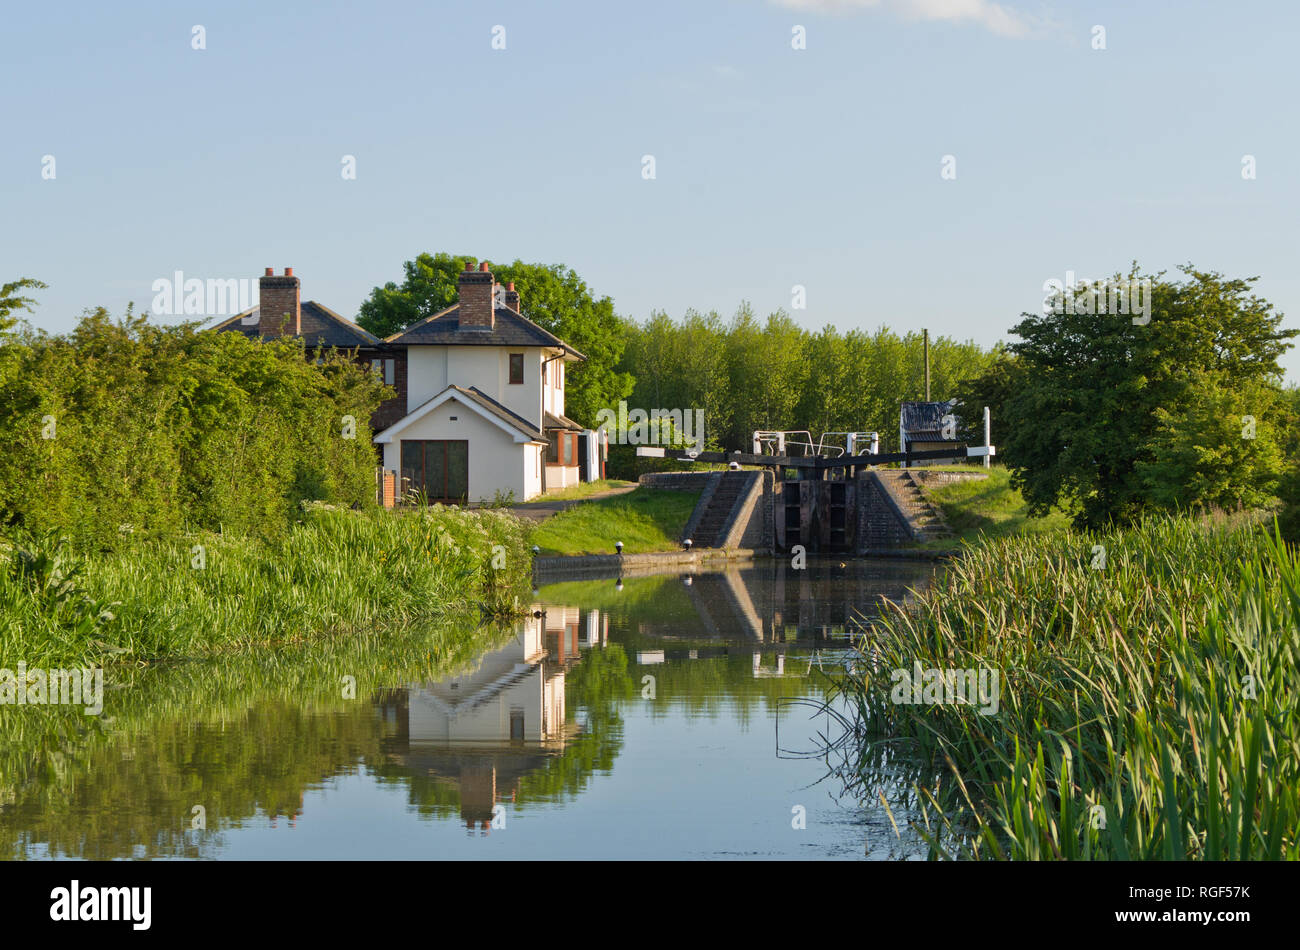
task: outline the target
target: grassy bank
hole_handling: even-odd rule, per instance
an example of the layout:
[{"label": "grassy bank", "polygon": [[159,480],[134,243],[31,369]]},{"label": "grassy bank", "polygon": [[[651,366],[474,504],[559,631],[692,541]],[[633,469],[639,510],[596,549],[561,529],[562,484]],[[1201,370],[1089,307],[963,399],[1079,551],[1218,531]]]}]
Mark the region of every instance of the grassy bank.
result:
[{"label": "grassy bank", "polygon": [[[939,508],[959,541],[973,543],[1006,537],[1056,534],[1069,530],[1069,518],[1062,512],[1054,510],[1042,519],[1029,516],[1027,505],[1020,493],[1010,484],[1010,471],[996,466],[986,470],[981,468],[969,470],[989,473],[987,479],[974,479],[926,489],[927,495]],[[931,543],[927,546],[952,547],[952,540]]]},{"label": "grassy bank", "polygon": [[78,553],[54,535],[0,537],[0,666],[11,668],[21,659],[30,667],[157,660],[212,655],[291,643],[382,626],[394,626],[476,611],[500,615],[513,609],[515,597],[526,592],[527,557],[525,527],[516,518],[494,511],[472,512],[436,507],[400,515],[325,508],[311,509],[282,539],[258,539],[201,533],[159,541],[143,541],[112,553]]},{"label": "grassy bank", "polygon": [[614,554],[616,542],[622,541],[624,554],[679,550],[681,535],[699,497],[699,493],[670,491],[640,487],[627,494],[585,502],[561,512],[541,523],[533,534],[533,541],[545,555],[592,554]]},{"label": "grassy bank", "polygon": [[542,502],[555,501],[576,500],[586,498],[592,495],[620,488],[634,486],[634,482],[615,479],[602,479],[597,481],[587,482],[580,482],[567,488],[546,493],[533,500]]},{"label": "grassy bank", "polygon": [[[1123,533],[1088,538],[1074,533],[990,541],[956,563],[906,612],[894,610],[874,626],[856,673],[841,684],[858,713],[861,774],[903,749],[934,768],[933,780],[913,790],[924,805],[920,828],[938,855],[967,857],[1169,859],[1300,858],[1300,681],[1300,560],[1262,528],[1163,520]],[[997,671],[999,707],[989,716],[962,702],[895,703],[895,670],[912,670],[917,662],[923,669]]]}]

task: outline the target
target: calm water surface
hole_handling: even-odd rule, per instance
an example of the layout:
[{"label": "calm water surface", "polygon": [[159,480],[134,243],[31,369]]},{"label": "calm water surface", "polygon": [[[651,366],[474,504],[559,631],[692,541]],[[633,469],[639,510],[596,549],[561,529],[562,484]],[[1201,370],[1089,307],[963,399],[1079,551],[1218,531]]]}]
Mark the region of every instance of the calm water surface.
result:
[{"label": "calm water surface", "polygon": [[[69,714],[62,730],[43,730],[35,719],[16,732],[32,745],[0,758],[17,774],[0,779],[0,852],[13,857],[308,859],[625,858],[898,858],[921,854],[915,843],[897,839],[884,812],[826,775],[835,758],[823,749],[840,731],[832,717],[815,711],[829,673],[845,665],[857,614],[873,615],[882,595],[900,602],[929,583],[934,567],[924,562],[822,561],[796,572],[784,561],[760,561],[746,568],[687,576],[680,573],[546,582],[534,594],[533,617],[491,637],[458,662],[457,675],[427,681],[385,680],[387,662],[377,654],[354,699],[324,701],[306,676],[296,689],[293,669],[262,670],[278,685],[264,692],[224,665],[145,674],[162,679],[142,685],[144,709],[114,711],[137,687],[106,695],[104,722],[87,725]],[[51,715],[51,710],[6,708],[4,715]],[[199,805],[206,827],[194,828]]]}]

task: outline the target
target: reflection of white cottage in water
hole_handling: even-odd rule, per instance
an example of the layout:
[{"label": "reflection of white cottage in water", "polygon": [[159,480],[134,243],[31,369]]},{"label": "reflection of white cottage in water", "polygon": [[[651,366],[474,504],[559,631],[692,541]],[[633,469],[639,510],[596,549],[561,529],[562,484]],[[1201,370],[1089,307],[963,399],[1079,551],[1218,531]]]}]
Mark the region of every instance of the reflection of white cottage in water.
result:
[{"label": "reflection of white cottage in water", "polygon": [[467,828],[489,834],[502,802],[514,801],[522,777],[544,767],[548,759],[563,753],[566,741],[578,728],[566,723],[565,673],[581,657],[581,651],[607,643],[608,619],[598,611],[581,611],[575,607],[534,605],[519,634],[503,647],[483,655],[473,672],[436,683],[413,687],[403,693],[397,719],[400,749],[393,757],[412,771],[458,787],[461,816]]},{"label": "reflection of white cottage in water", "polygon": [[533,608],[543,616],[527,618],[519,635],[504,647],[484,655],[475,669],[466,675],[410,689],[408,703],[409,740],[412,745],[427,744],[489,745],[520,742],[537,745],[562,747],[565,739],[565,671],[578,660],[582,649],[604,641],[600,613],[592,610],[584,617],[577,607],[550,606]]}]

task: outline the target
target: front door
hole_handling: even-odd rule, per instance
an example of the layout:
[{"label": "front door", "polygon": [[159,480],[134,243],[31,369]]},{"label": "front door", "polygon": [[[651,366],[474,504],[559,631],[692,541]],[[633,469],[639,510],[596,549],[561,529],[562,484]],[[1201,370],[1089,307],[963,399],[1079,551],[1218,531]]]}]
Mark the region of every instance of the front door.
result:
[{"label": "front door", "polygon": [[427,503],[438,502],[464,504],[468,494],[468,442],[464,440],[401,440],[401,473],[411,490],[421,492]]}]

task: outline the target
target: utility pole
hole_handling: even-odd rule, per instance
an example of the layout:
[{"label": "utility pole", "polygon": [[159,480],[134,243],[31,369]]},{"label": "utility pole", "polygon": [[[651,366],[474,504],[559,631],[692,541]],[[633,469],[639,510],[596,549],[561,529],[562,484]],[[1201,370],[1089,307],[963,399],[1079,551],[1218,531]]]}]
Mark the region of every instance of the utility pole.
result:
[{"label": "utility pole", "polygon": [[930,361],[929,338],[928,329],[923,329],[924,353],[925,391],[925,402],[931,402]]}]

